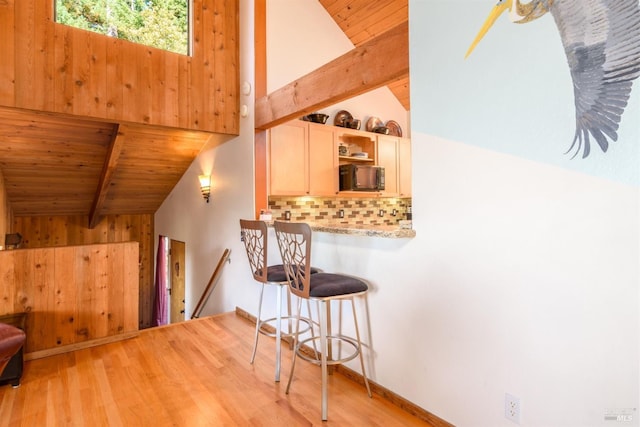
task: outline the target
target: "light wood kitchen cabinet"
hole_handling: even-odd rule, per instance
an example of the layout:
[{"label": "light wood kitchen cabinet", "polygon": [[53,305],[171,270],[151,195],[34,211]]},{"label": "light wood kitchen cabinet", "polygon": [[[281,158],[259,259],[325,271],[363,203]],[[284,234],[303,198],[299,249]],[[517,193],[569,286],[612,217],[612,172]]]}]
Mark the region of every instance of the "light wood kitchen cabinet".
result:
[{"label": "light wood kitchen cabinet", "polygon": [[411,140],[407,138],[400,138],[398,146],[398,191],[400,197],[412,197],[412,168],[411,145]]},{"label": "light wood kitchen cabinet", "polygon": [[318,196],[335,195],[338,189],[337,162],[337,155],[335,148],[334,132],[332,127],[298,120],[294,120],[271,129],[269,141],[269,195],[296,196]]},{"label": "light wood kitchen cabinet", "polygon": [[313,196],[336,195],[338,191],[338,169],[337,154],[335,148],[335,133],[332,127],[311,123],[309,123],[309,175],[308,194]]},{"label": "light wood kitchen cabinet", "polygon": [[389,196],[398,196],[398,147],[400,137],[384,135],[379,135],[377,138],[377,164],[385,168],[385,189],[382,193],[382,195]]},{"label": "light wood kitchen cabinet", "polygon": [[385,190],[381,193],[384,196],[411,197],[411,139],[394,136],[384,135],[378,135],[377,140],[377,165],[385,167]]}]

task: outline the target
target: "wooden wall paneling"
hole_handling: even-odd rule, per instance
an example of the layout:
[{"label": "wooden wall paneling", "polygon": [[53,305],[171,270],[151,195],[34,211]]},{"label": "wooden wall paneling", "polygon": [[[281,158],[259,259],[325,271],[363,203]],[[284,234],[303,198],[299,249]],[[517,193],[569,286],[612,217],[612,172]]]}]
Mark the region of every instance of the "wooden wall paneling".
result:
[{"label": "wooden wall paneling", "polygon": [[121,53],[119,59],[122,65],[122,80],[121,84],[122,90],[122,104],[114,118],[121,120],[135,122],[137,118],[136,111],[136,97],[138,93],[138,74],[136,70],[137,63],[135,46],[131,43],[125,42],[119,40],[117,46]]},{"label": "wooden wall paneling", "polygon": [[[121,222],[128,222],[124,219],[131,217],[128,215],[112,215],[100,220],[102,221],[106,221],[105,228],[106,226],[106,242],[118,242],[127,241],[128,233],[126,235],[124,231],[128,231],[128,225],[120,226]],[[136,240],[134,239],[128,239],[131,240]]]},{"label": "wooden wall paneling", "polygon": [[151,110],[152,92],[154,89],[151,84],[152,80],[152,75],[154,71],[152,67],[152,57],[154,53],[152,49],[146,47],[143,49],[135,49],[136,54],[135,59],[137,78],[137,84],[135,88],[135,101],[132,105],[136,115],[135,122],[148,124],[152,122]]},{"label": "wooden wall paneling", "polygon": [[[184,128],[237,135],[239,127],[237,112],[239,82],[238,63],[238,0],[195,0],[193,8],[193,58],[183,55],[144,46],[55,23],[53,19],[53,3],[34,0],[11,1],[4,0],[0,6],[3,10],[0,34],[3,55],[10,55],[0,66],[0,105],[135,123],[146,123],[163,126],[179,126]],[[218,48],[205,49],[206,43]],[[173,71],[177,61],[178,72]],[[171,98],[170,102],[165,98],[168,93]],[[209,40],[216,37],[223,40]]]},{"label": "wooden wall paneling", "polygon": [[153,213],[143,215],[107,215],[92,229],[87,228],[87,216],[83,215],[71,216],[51,216],[17,217],[12,220],[13,229],[23,235],[24,248],[30,248],[79,245],[102,243],[138,242],[136,253],[137,260],[135,273],[138,277],[135,299],[139,302],[139,311],[136,315],[136,320],[139,324],[140,329],[151,327],[154,287],[154,260]]},{"label": "wooden wall paneling", "polygon": [[52,14],[53,2],[41,2],[35,9],[35,20],[34,31],[36,28],[39,30],[34,32],[34,70],[42,70],[43,75],[41,79],[36,79],[31,83],[34,85],[33,100],[35,109],[44,110],[52,110],[55,106],[55,92],[49,89],[53,87],[55,42],[55,31],[52,25],[50,25],[49,18]]},{"label": "wooden wall paneling", "polygon": [[[189,105],[189,127],[195,129],[201,129],[202,111],[203,105],[202,100],[204,90],[203,83],[203,77],[204,67],[194,66],[197,64],[204,64],[205,58],[205,52],[204,39],[208,34],[204,29],[203,18],[206,0],[204,0],[198,5],[194,4],[192,18],[193,34],[193,45],[191,66],[189,74],[189,89],[188,93]],[[201,88],[200,92],[193,88]]]},{"label": "wooden wall paneling", "polygon": [[191,66],[192,58],[190,57],[183,56],[179,57],[178,72],[178,93],[180,98],[180,102],[177,106],[179,127],[184,128],[190,128],[190,116],[189,112],[191,109],[190,92],[189,87],[191,79],[190,73],[192,68]]},{"label": "wooden wall paneling", "polygon": [[73,265],[74,271],[74,275],[76,290],[76,300],[73,306],[75,310],[75,332],[74,343],[88,340],[93,326],[91,317],[94,310],[92,297],[94,293],[92,289],[95,283],[94,271],[90,268],[92,262],[97,262],[96,258],[92,258],[92,246],[86,245],[76,247]]},{"label": "wooden wall paneling", "polygon": [[[203,83],[205,90],[208,95],[204,100],[204,109],[208,114],[207,120],[215,121],[218,127],[224,128],[230,133],[237,133],[238,129],[235,124],[239,121],[236,118],[239,107],[239,98],[228,95],[239,92],[239,83],[238,60],[235,47],[237,45],[236,36],[232,29],[238,27],[238,10],[230,2],[223,11],[221,5],[216,5],[216,10],[222,13],[204,13],[203,18],[203,49],[205,69],[205,78]],[[222,113],[226,111],[227,115]]]},{"label": "wooden wall paneling", "polygon": [[55,290],[55,256],[54,252],[46,248],[27,251],[30,256],[28,267],[30,271],[32,282],[28,288],[26,286],[22,288],[26,295],[31,295],[31,305],[24,310],[31,314],[27,316],[26,326],[28,333],[32,335],[33,341],[39,343],[45,348],[50,348],[56,346],[55,331],[55,317],[54,312],[55,308],[53,288]]},{"label": "wooden wall paneling", "polygon": [[72,91],[73,106],[72,113],[76,115],[88,115],[91,110],[90,104],[91,100],[90,85],[89,83],[92,71],[90,59],[89,42],[93,39],[92,35],[81,31],[72,31],[71,35],[73,47],[73,51],[69,53],[72,60],[71,72],[72,84],[66,89]]},{"label": "wooden wall paneling", "polygon": [[88,66],[84,87],[86,88],[86,100],[85,109],[81,111],[81,115],[88,115],[92,117],[107,117],[107,110],[106,106],[108,77],[107,76],[107,47],[111,38],[104,37],[96,33],[90,32],[86,36],[87,43],[85,60]]},{"label": "wooden wall paneling", "polygon": [[73,56],[73,32],[70,27],[63,25],[56,25],[54,30],[56,35],[56,44],[54,56],[55,68],[53,91],[55,92],[56,102],[55,110],[60,112],[69,114],[73,113],[74,97]]},{"label": "wooden wall paneling", "polygon": [[37,232],[37,239],[39,243],[36,247],[48,247],[55,246],[57,242],[55,241],[56,237],[51,235],[49,228],[50,223],[47,217],[35,217],[32,219],[32,223]]},{"label": "wooden wall paneling", "polygon": [[[145,328],[151,327],[153,286],[147,281],[142,281],[138,275],[148,276],[149,269],[147,264],[146,272],[143,272],[144,263],[139,264],[124,262],[122,280],[125,285],[122,294],[122,306],[139,307],[138,313],[133,310],[124,310],[122,325],[125,331],[130,331],[138,329],[141,326]],[[139,248],[134,245],[127,245],[124,247],[123,260],[140,259],[142,244]],[[144,292],[146,298],[144,304],[140,304],[139,298],[140,292]],[[144,250],[148,250],[148,242],[145,241]],[[140,289],[132,285],[136,283],[140,283]],[[142,258],[149,260],[147,255],[143,255]],[[153,244],[149,250],[153,251]]]},{"label": "wooden wall paneling", "polygon": [[16,106],[21,107],[25,107],[25,98],[30,103],[34,101],[33,97],[34,89],[33,85],[37,75],[33,59],[35,52],[34,40],[35,30],[35,2],[32,0],[23,0],[16,3],[15,16],[15,22],[22,22],[19,26],[12,23],[10,28],[15,28],[15,40],[16,44],[14,53],[16,70],[20,71],[15,75]]},{"label": "wooden wall paneling", "polygon": [[[232,30],[239,27],[239,5],[237,1],[228,6],[234,5],[232,13],[225,13],[225,26],[223,30],[224,44],[222,49],[217,51],[216,64],[216,76],[222,76],[225,82],[224,99],[220,110],[218,114],[221,119],[227,119],[223,126],[230,133],[239,134],[240,85],[240,77],[239,36]],[[224,56],[221,52],[225,52]]]},{"label": "wooden wall paneling", "polygon": [[[2,314],[8,314],[18,312],[30,312],[32,309],[32,296],[26,293],[25,289],[32,287],[32,277],[27,272],[31,271],[33,264],[33,254],[29,253],[26,253],[22,256],[14,256],[14,276],[13,285],[15,289],[14,297],[17,299],[14,301],[9,301],[9,305],[11,311],[4,309]],[[16,251],[12,251],[19,255],[21,254]],[[5,254],[0,252],[0,257]],[[29,327],[28,322],[25,327]],[[4,253],[9,253],[11,251],[7,251]]]},{"label": "wooden wall paneling", "polygon": [[[108,315],[105,323],[107,336],[124,332],[125,312],[124,308],[126,303],[125,294],[129,294],[129,290],[111,286],[107,288],[108,296],[105,300],[109,303],[105,310]],[[131,255],[126,251],[120,251],[114,245],[110,245],[106,248],[108,252],[108,257],[112,262],[107,263],[106,270],[106,274],[110,281],[118,283],[136,283],[137,277],[133,277],[133,281],[125,282],[124,278],[126,273],[120,266],[126,265],[125,262],[126,256]],[[135,329],[139,325],[134,325]]]},{"label": "wooden wall paneling", "polygon": [[44,217],[47,221],[49,229],[48,234],[52,240],[52,246],[63,246],[67,245],[67,221],[54,221],[49,217]]},{"label": "wooden wall paneling", "polygon": [[[110,283],[123,283],[114,280],[114,276],[110,274],[112,269],[117,268],[122,271],[124,259],[118,256],[114,256],[110,258],[111,253],[109,248],[114,245],[108,244],[95,247],[94,251],[97,262],[91,262],[91,269],[93,270],[94,282],[92,300],[94,309],[94,313],[93,321],[95,325],[93,329],[98,336],[109,336],[109,322],[112,315],[110,308],[112,305],[109,299],[110,296],[116,294],[116,292],[110,292]],[[117,292],[121,294],[124,292],[121,284]]]},{"label": "wooden wall paneling", "polygon": [[88,228],[86,228],[87,223],[82,221],[86,221],[85,216],[81,215],[77,215],[73,216],[55,217],[53,219],[60,221],[64,221],[67,226],[67,240],[66,245],[78,245],[85,244],[84,230]]},{"label": "wooden wall paneling", "polygon": [[109,38],[106,43],[106,55],[105,60],[106,76],[108,76],[108,81],[109,89],[106,93],[105,106],[106,112],[105,117],[112,120],[119,118],[119,113],[122,109],[124,104],[123,99],[124,84],[123,71],[124,66],[123,55],[123,44],[119,39],[113,38]]},{"label": "wooden wall paneling", "polygon": [[215,74],[217,69],[216,58],[216,49],[219,49],[218,31],[220,24],[220,17],[218,13],[213,14],[209,13],[209,6],[217,9],[216,5],[203,2],[202,14],[199,19],[199,24],[201,35],[197,53],[198,59],[202,64],[202,72],[198,81],[202,88],[202,93],[199,120],[212,121],[218,125],[220,124],[217,116],[220,99],[221,88],[220,81],[223,75],[220,75],[217,82]]},{"label": "wooden wall paneling", "polygon": [[164,88],[163,92],[165,97],[164,102],[164,111],[168,127],[169,126],[176,127],[180,127],[180,114],[179,105],[181,101],[179,83],[179,78],[181,60],[185,57],[181,55],[165,55],[165,75]]},{"label": "wooden wall paneling", "polygon": [[15,37],[14,24],[15,20],[14,11],[15,7],[14,0],[6,0],[0,2],[0,52],[2,52],[2,59],[0,62],[0,105],[14,105],[15,101],[15,71],[16,67],[15,60]]},{"label": "wooden wall paneling", "polygon": [[9,215],[8,213],[10,209],[6,191],[6,186],[5,182],[4,177],[0,169],[0,246],[4,247],[4,238],[5,234],[10,232],[11,223],[9,220]]},{"label": "wooden wall paneling", "polygon": [[17,294],[18,289],[16,285],[15,274],[15,251],[10,250],[0,252],[2,262],[0,262],[0,315],[19,312],[20,308],[17,304],[18,301]]},{"label": "wooden wall paneling", "polygon": [[138,272],[140,285],[139,293],[140,323],[140,328],[147,328],[152,326],[153,299],[154,297],[154,273],[155,269],[154,244],[154,215],[150,214],[141,216],[140,233],[138,240],[140,243],[139,253],[140,265]]},{"label": "wooden wall paneling", "polygon": [[0,251],[0,296],[0,314],[27,312],[26,324],[27,338],[25,346],[25,353],[38,352],[132,332],[138,330],[137,269],[138,244],[134,242],[123,243]]},{"label": "wooden wall paneling", "polygon": [[149,70],[151,70],[150,81],[150,92],[151,98],[149,104],[151,121],[156,121],[168,112],[165,106],[165,96],[166,90],[165,86],[166,78],[166,69],[165,58],[170,56],[175,57],[174,55],[160,55],[161,51],[151,50]]},{"label": "wooden wall paneling", "polygon": [[92,229],[86,228],[86,223],[84,227],[80,228],[79,232],[82,236],[82,237],[77,244],[86,245],[91,244],[104,243],[107,241],[106,237],[108,230],[104,225],[101,227],[95,227]]},{"label": "wooden wall paneling", "polygon": [[[77,272],[75,266],[76,251],[68,250],[56,251],[56,263],[64,268],[55,268],[54,283],[55,305],[58,309],[54,310],[55,340],[55,346],[64,346],[76,343],[76,333],[78,321],[78,311],[85,308],[75,306],[78,296],[78,290],[77,286],[71,286],[68,284],[75,284]],[[47,348],[54,348],[43,346],[40,350]]]}]

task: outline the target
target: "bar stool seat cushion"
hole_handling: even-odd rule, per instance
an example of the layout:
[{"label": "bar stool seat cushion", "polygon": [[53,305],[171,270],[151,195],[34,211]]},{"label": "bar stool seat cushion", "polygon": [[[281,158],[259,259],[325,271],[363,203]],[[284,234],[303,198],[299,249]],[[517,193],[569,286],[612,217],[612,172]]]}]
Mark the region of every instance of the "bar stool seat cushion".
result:
[{"label": "bar stool seat cushion", "polygon": [[316,297],[320,298],[351,294],[367,291],[368,287],[366,283],[360,279],[345,275],[330,273],[317,273],[310,276],[310,289],[309,293],[310,297]]},{"label": "bar stool seat cushion", "polygon": [[[267,281],[272,282],[286,282],[287,278],[284,267],[281,263],[277,265],[267,266]],[[319,269],[312,267],[310,268],[311,274],[315,274],[319,272]]]}]

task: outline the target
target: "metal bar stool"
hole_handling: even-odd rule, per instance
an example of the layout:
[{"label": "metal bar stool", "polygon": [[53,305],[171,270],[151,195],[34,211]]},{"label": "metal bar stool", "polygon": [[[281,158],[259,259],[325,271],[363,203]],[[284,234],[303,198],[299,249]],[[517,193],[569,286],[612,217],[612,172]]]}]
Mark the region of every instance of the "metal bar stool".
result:
[{"label": "metal bar stool", "polygon": [[[274,227],[285,270],[289,278],[289,290],[299,298],[297,315],[300,320],[301,299],[317,301],[319,319],[320,335],[300,340],[298,334],[294,334],[294,350],[290,376],[286,390],[288,395],[297,357],[321,366],[322,392],[321,404],[322,420],[326,422],[328,415],[328,397],[327,387],[328,365],[334,365],[346,362],[359,356],[363,376],[368,395],[372,396],[365,370],[360,337],[354,301],[354,297],[365,295],[368,290],[368,285],[362,280],[346,275],[320,272],[312,275],[310,263],[312,233],[308,224],[275,221]],[[351,301],[355,329],[356,339],[342,335],[331,335],[328,329],[328,322],[330,303],[336,300],[347,300]],[[346,343],[353,347],[353,351],[346,355],[333,359],[330,348],[333,341],[337,343]],[[301,347],[309,342],[313,342],[315,347],[315,340],[320,340],[320,360],[307,356]],[[296,331],[299,327],[299,321],[296,321]]]},{"label": "metal bar stool", "polygon": [[[288,291],[288,281],[282,264],[267,266],[267,226],[264,221],[240,219],[241,236],[244,243],[249,262],[254,279],[262,285],[258,306],[258,312],[256,318],[256,326],[254,342],[250,363],[254,364],[257,348],[259,335],[262,334],[276,338],[276,358],[275,381],[280,382],[281,358],[281,341],[283,337],[293,337],[292,326],[288,327],[288,332],[282,333],[282,320],[292,320],[290,295]],[[266,285],[277,286],[276,317],[262,319],[261,314],[264,291]],[[282,293],[283,289],[287,290],[287,314],[282,317]],[[313,324],[310,319],[302,318],[301,320],[305,325],[302,333],[310,331],[313,336]],[[275,322],[275,333],[267,331],[263,326],[270,325]],[[311,272],[316,273],[318,269],[313,268]],[[308,309],[310,313],[310,303]]]}]

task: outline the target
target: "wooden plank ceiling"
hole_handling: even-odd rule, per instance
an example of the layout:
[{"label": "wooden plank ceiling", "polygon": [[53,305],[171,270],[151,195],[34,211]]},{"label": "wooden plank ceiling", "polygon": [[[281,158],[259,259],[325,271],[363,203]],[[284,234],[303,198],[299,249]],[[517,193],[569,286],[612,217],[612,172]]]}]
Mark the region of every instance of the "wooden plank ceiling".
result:
[{"label": "wooden plank ceiling", "polygon": [[15,216],[62,215],[88,215],[91,223],[95,224],[102,215],[154,213],[159,207],[205,144],[216,137],[209,133],[127,124],[117,124],[8,108],[0,108],[0,169],[4,177],[8,200]]},{"label": "wooden plank ceiling", "polygon": [[[87,215],[91,228],[105,214],[144,214],[156,211],[200,151],[209,141],[221,137],[207,133],[165,128],[161,129],[140,125],[109,123],[8,108],[0,108],[0,171],[4,177],[8,200],[14,216],[65,215]],[[408,0],[318,0],[357,48],[386,32],[408,21]],[[408,73],[388,86],[405,108],[409,110],[409,78]]]}]

